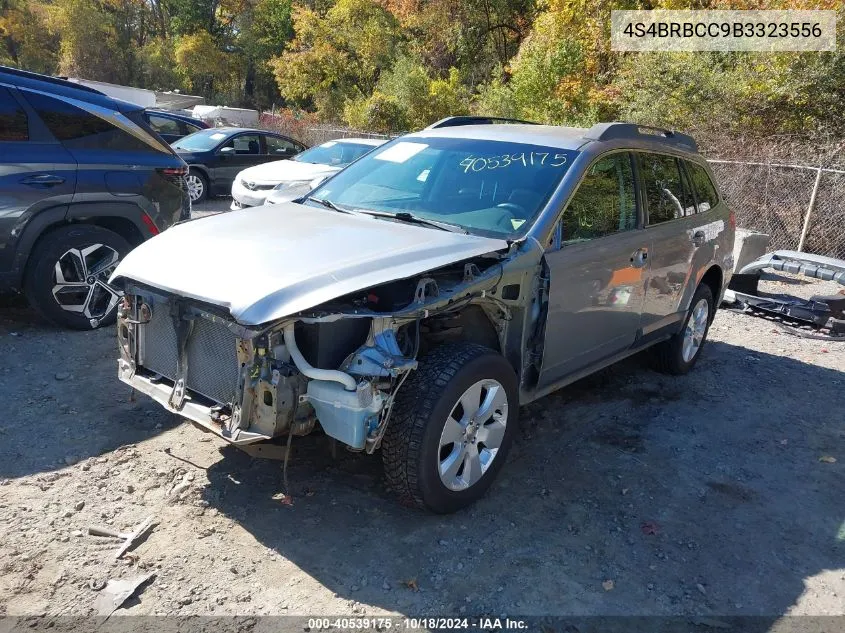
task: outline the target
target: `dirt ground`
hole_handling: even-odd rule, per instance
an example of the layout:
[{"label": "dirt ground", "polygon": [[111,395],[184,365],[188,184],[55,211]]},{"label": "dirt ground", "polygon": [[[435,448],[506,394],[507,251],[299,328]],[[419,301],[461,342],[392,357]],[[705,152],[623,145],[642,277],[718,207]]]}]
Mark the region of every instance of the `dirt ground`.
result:
[{"label": "dirt ground", "polygon": [[[323,438],[295,438],[288,475],[294,503],[284,504],[280,462],[253,459],[139,397],[116,379],[116,346],[112,328],[86,333],[61,331],[40,322],[21,300],[3,300],[0,310],[0,522],[0,614],[89,614],[106,580],[155,572],[155,578],[121,610],[128,614],[325,614],[716,615],[845,614],[845,344],[801,339],[785,333],[763,319],[720,311],[696,370],[684,378],[656,374],[638,357],[521,409],[522,431],[498,480],[480,504],[451,516],[435,516],[397,506],[383,490],[379,459],[343,452],[333,460]],[[115,540],[88,535],[88,525],[102,524],[126,531],[152,513],[159,523],[129,558],[114,560]]]}]

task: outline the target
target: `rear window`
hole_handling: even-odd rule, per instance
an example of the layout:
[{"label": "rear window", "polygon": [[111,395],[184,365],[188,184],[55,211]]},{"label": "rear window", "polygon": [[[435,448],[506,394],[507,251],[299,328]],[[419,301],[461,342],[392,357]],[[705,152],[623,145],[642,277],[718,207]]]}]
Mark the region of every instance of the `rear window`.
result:
[{"label": "rear window", "polygon": [[716,189],[706,170],[701,166],[687,161],[686,164],[688,172],[692,181],[692,185],[695,192],[698,203],[698,212],[704,212],[714,207],[718,204],[718,194]]},{"label": "rear window", "polygon": [[[70,150],[91,149],[110,151],[159,152],[149,144],[114,125],[108,121],[67,102],[49,96],[27,91],[26,97],[52,134]],[[146,134],[140,129],[138,134]]]},{"label": "rear window", "polygon": [[680,168],[680,161],[671,156],[647,153],[639,153],[638,158],[644,184],[648,210],[648,224],[653,225],[694,214],[696,211],[689,185]]},{"label": "rear window", "polygon": [[0,141],[14,142],[15,141],[25,141],[29,140],[28,127],[27,115],[18,102],[7,88],[0,86]]}]

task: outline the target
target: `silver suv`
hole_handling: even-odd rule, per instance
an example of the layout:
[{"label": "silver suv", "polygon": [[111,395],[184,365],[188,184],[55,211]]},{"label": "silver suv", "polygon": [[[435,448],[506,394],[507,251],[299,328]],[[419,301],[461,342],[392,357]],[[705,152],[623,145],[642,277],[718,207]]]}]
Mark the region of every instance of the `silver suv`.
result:
[{"label": "silver suv", "polygon": [[354,451],[382,452],[386,481],[403,502],[449,513],[480,498],[503,465],[517,427],[518,407],[649,346],[663,371],[686,374],[698,360],[717,306],[731,274],[734,221],[691,137],[617,122],[585,129],[487,122],[461,116],[399,138],[361,158],[298,201],[213,216],[178,225],[129,253],[112,277],[126,289],[119,316],[119,379],[236,446],[306,434],[317,428]]}]

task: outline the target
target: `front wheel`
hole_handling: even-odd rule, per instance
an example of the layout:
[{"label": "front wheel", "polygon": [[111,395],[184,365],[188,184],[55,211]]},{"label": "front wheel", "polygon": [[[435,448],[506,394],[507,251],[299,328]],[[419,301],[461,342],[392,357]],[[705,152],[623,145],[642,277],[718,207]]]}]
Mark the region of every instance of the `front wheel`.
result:
[{"label": "front wheel", "polygon": [[453,512],[478,500],[489,487],[504,462],[513,439],[518,411],[517,378],[509,363],[499,354],[488,348],[471,343],[462,342],[443,345],[421,360],[418,370],[407,381],[398,394],[393,414],[384,439],[382,449],[387,484],[401,501],[440,513]]},{"label": "front wheel", "polygon": [[697,289],[693,297],[682,329],[669,340],[657,345],[654,350],[658,369],[668,374],[681,375],[688,373],[694,366],[698,359],[705,342],[714,314],[715,304],[711,288],[705,284],[701,284]]}]

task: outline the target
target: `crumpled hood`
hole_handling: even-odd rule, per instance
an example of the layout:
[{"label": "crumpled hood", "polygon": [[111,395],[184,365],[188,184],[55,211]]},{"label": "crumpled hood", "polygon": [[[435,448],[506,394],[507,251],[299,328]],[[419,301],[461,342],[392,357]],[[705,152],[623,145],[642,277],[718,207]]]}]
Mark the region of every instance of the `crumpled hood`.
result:
[{"label": "crumpled hood", "polygon": [[393,280],[405,278],[465,259],[506,248],[509,244],[504,240],[454,233],[367,216],[360,216],[291,203],[257,207],[207,217],[174,226],[131,251],[118,266],[110,279],[127,278],[182,296],[224,307],[243,325],[258,325],[308,309],[335,298]]},{"label": "crumpled hood", "polygon": [[340,168],[322,164],[306,163],[286,159],[282,160],[259,164],[248,168],[239,173],[238,178],[245,181],[261,184],[274,184],[291,181],[302,180],[310,180],[320,175],[339,171]]}]

